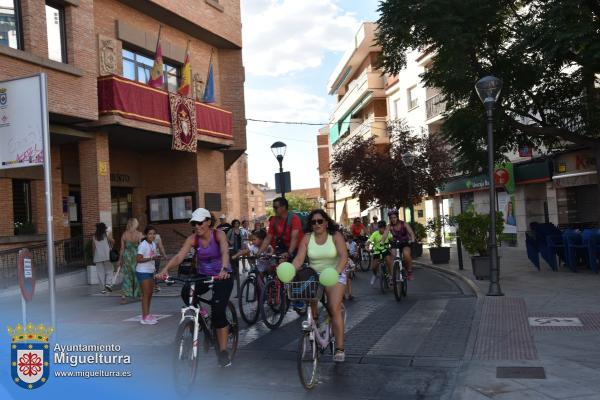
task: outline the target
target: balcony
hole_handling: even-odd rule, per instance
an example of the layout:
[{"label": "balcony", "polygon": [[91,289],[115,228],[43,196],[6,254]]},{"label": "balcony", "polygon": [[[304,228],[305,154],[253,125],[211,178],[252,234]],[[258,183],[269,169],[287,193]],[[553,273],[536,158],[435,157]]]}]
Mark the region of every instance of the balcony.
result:
[{"label": "balcony", "polygon": [[356,137],[360,137],[367,138],[374,137],[377,144],[385,143],[389,143],[389,136],[387,132],[387,123],[385,117],[372,117],[359,123],[353,120],[351,124],[349,133],[341,137],[338,143],[344,143]]},{"label": "balcony", "polygon": [[[98,104],[100,117],[109,115],[116,116],[128,120],[133,120],[155,125],[163,129],[171,127],[168,92],[163,90],[153,88],[144,84],[114,75],[98,77]],[[233,140],[232,125],[232,114],[228,111],[212,105],[196,102],[197,135],[199,140],[204,136],[220,139]]]},{"label": "balcony", "polygon": [[443,100],[443,94],[436,94],[428,99],[426,102],[426,116],[428,123],[433,122],[432,119],[439,117],[442,113],[446,111],[446,101]]},{"label": "balcony", "polygon": [[366,96],[368,92],[372,92],[376,97],[384,97],[384,83],[381,74],[378,72],[372,72],[364,71],[362,74],[348,85],[348,90],[337,104],[332,116],[332,120],[338,120],[342,118],[362,99]]}]

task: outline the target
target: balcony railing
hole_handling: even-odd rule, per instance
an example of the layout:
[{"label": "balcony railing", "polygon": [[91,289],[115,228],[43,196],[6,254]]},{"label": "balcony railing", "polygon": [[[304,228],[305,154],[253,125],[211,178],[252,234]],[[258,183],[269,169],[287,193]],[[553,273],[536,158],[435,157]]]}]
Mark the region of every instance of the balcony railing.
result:
[{"label": "balcony railing", "polygon": [[[171,127],[171,120],[169,106],[169,93],[163,90],[153,88],[147,85],[114,75],[98,77],[98,98],[100,115],[117,115],[122,118],[135,120],[161,126]],[[211,136],[223,139],[233,139],[232,128],[232,113],[221,108],[208,104],[201,103],[196,101],[197,134]]]},{"label": "balcony railing", "polygon": [[431,119],[441,114],[446,111],[446,101],[443,100],[443,94],[438,94],[426,100],[426,115],[427,119]]}]

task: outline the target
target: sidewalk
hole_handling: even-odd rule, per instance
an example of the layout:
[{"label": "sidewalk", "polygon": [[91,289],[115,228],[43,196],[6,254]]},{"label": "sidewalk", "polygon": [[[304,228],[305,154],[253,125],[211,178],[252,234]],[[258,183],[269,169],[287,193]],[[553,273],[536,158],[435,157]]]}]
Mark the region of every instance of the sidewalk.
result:
[{"label": "sidewalk", "polygon": [[[504,247],[500,249],[500,282],[504,297],[486,297],[490,281],[476,281],[471,270],[471,260],[467,253],[463,252],[464,270],[459,270],[456,249],[452,248],[450,265],[429,266],[461,277],[478,290],[479,299],[477,312],[461,371],[455,386],[454,399],[482,400],[489,399],[600,399],[600,315],[600,276],[584,269],[576,274],[564,269],[554,273],[544,262],[539,272],[528,260],[524,249]],[[431,265],[427,249],[417,262]],[[507,369],[501,367],[517,367]]]}]

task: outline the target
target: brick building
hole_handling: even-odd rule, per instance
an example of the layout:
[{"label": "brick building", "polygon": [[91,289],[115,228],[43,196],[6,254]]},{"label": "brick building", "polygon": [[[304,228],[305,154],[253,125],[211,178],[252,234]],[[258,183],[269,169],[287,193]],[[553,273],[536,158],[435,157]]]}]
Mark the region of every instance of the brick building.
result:
[{"label": "brick building", "polygon": [[261,220],[266,218],[266,214],[265,193],[263,190],[264,186],[259,184],[255,184],[248,182],[248,215],[251,220]]},{"label": "brick building", "polygon": [[[131,0],[66,0],[47,2],[40,0],[7,0],[0,9],[0,80],[44,72],[48,74],[53,198],[55,238],[60,239],[92,233],[97,222],[102,221],[112,226],[117,238],[130,217],[137,217],[143,226],[148,223],[157,225],[167,244],[178,245],[181,241],[175,232],[189,232],[186,222],[194,207],[207,207],[216,214],[227,213],[234,204],[246,211],[247,163],[242,159],[246,146],[240,5],[239,0],[206,0],[191,2],[180,0],[135,1]],[[0,249],[42,240],[45,229],[43,171],[40,167],[0,170],[0,206],[4,212],[0,224]],[[215,104],[195,103],[198,127],[196,134],[198,148],[196,153],[171,150],[172,137],[169,117],[168,92],[177,90],[188,42],[192,72],[192,95],[197,99],[201,98],[211,58],[214,68]],[[145,84],[151,69],[160,25],[162,49],[165,65],[163,90],[151,88]],[[16,232],[14,222],[26,222],[29,229]]]}]

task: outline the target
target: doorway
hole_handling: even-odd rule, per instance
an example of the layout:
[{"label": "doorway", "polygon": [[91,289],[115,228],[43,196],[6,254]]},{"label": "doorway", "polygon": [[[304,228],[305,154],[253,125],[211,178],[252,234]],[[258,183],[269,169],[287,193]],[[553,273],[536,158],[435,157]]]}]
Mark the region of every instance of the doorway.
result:
[{"label": "doorway", "polygon": [[133,215],[133,188],[115,187],[111,187],[111,202],[112,224],[113,239],[119,244],[122,233],[126,230],[127,222]]}]

